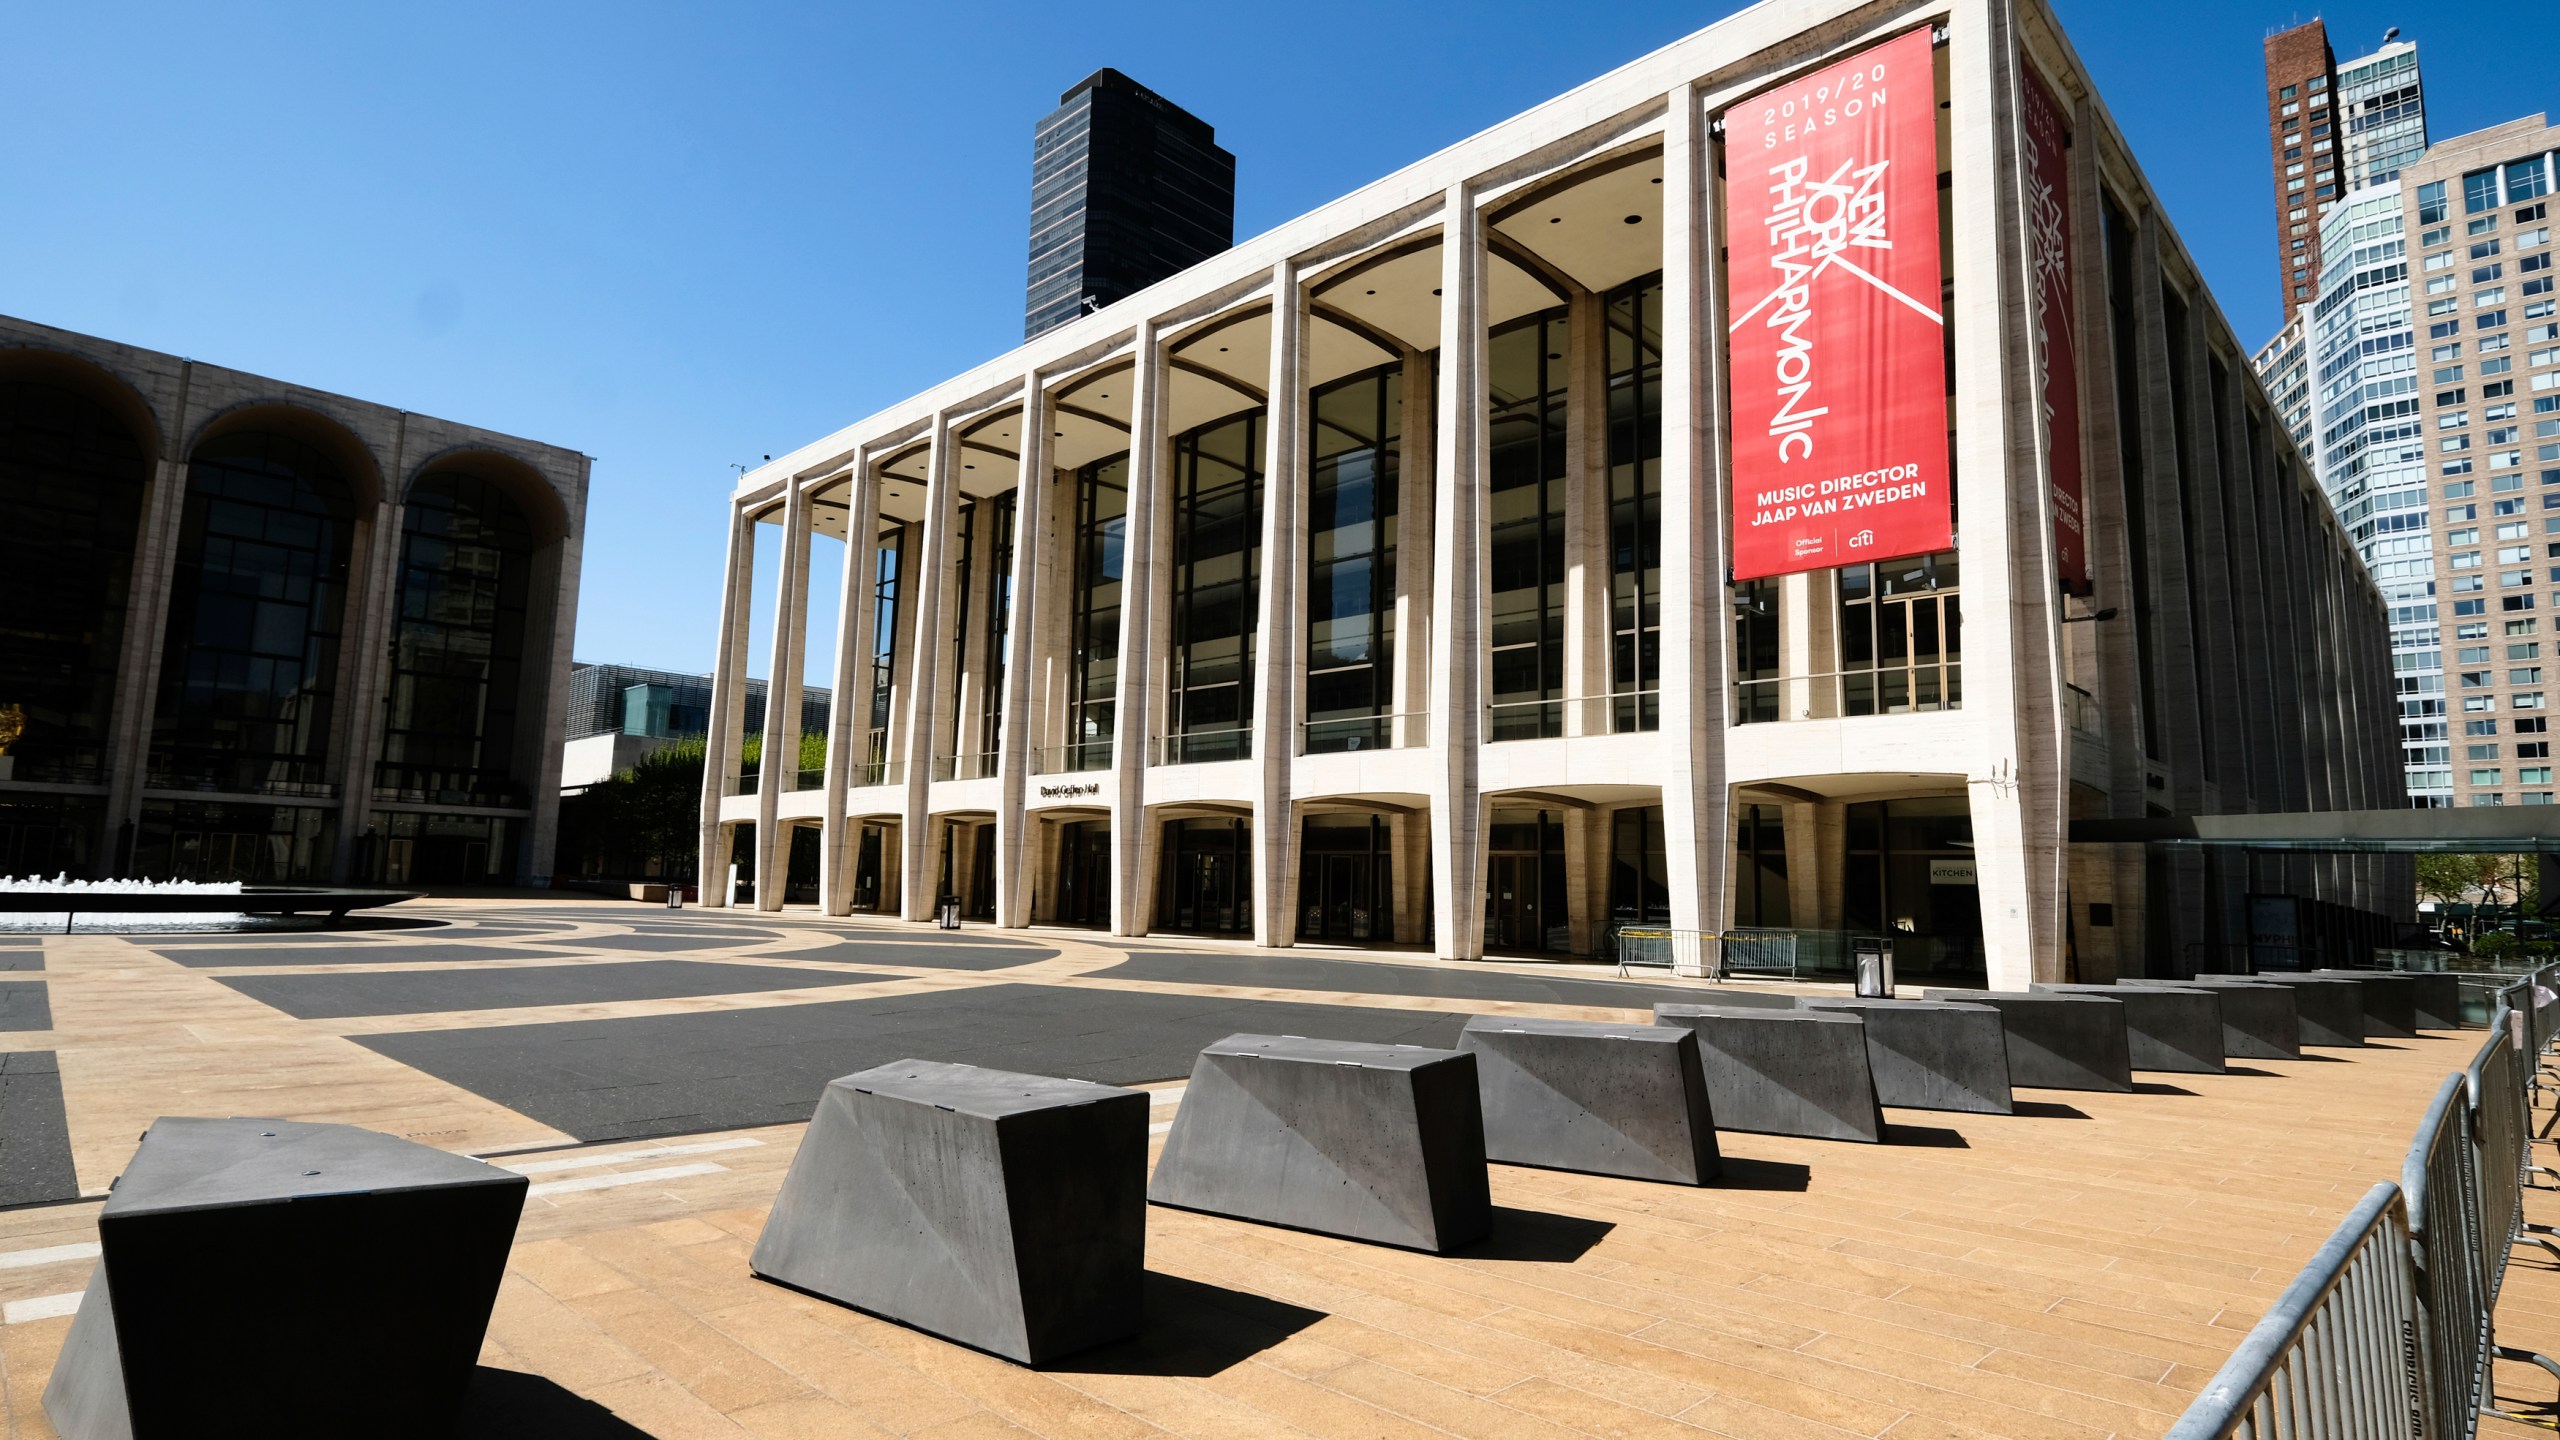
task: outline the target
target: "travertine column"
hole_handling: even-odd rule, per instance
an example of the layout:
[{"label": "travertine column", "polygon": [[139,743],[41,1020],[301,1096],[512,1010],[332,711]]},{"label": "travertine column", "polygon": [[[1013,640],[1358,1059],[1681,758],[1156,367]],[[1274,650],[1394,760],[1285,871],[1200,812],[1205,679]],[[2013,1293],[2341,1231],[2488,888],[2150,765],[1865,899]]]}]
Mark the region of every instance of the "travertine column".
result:
[{"label": "travertine column", "polygon": [[1112,830],[1112,935],[1144,935],[1151,924],[1156,845],[1144,804],[1145,776],[1154,741],[1159,667],[1157,601],[1163,573],[1156,521],[1167,494],[1166,367],[1153,319],[1139,320],[1134,337],[1127,509],[1124,531],[1120,647],[1111,771],[1105,789]]},{"label": "travertine column", "polygon": [[[370,817],[377,764],[384,737],[391,652],[396,643],[398,590],[405,549],[406,437],[408,415],[398,417],[389,467],[362,542],[352,547],[340,672],[346,683],[335,716],[340,798],[338,831],[331,876],[339,883],[372,879],[352,874]],[[554,632],[537,621],[553,609],[537,578],[525,615],[527,642]],[[537,692],[547,698],[548,685],[526,686],[518,722],[538,721]],[[530,843],[522,847],[511,881],[523,884],[532,863]],[[545,547],[555,558],[565,540]],[[551,857],[545,852],[539,863],[547,875]]]},{"label": "travertine column", "polygon": [[744,731],[745,669],[754,562],[754,515],[745,506],[731,505],[719,630],[715,643],[707,733],[698,871],[701,903],[715,908],[726,904],[725,873],[730,854],[731,831],[720,820],[721,804],[739,773]]},{"label": "travertine column", "polygon": [[1720,582],[1727,569],[1723,427],[1721,319],[1725,306],[1712,259],[1721,247],[1713,201],[1711,148],[1695,87],[1684,85],[1671,92],[1665,120],[1664,266],[1661,476],[1662,500],[1661,640],[1662,782],[1671,926],[1719,934],[1729,923],[1730,800],[1722,769],[1728,722],[1730,597]]},{"label": "travertine column", "polygon": [[[1565,536],[1566,598],[1564,636],[1564,736],[1607,734],[1611,727],[1608,709],[1597,697],[1610,693],[1611,609],[1610,487],[1605,307],[1598,294],[1575,287],[1569,303],[1567,366],[1567,451]],[[1581,940],[1575,941],[1576,953],[1587,953]]]},{"label": "travertine column", "polygon": [[909,644],[901,697],[905,732],[897,738],[904,765],[905,805],[901,827],[903,918],[914,922],[931,919],[939,873],[933,828],[928,822],[934,757],[939,743],[937,719],[949,696],[941,681],[945,623],[955,568],[957,443],[948,413],[936,412],[931,425],[924,521],[917,563],[902,570],[902,590],[911,588]]},{"label": "travertine column", "polygon": [[1436,390],[1431,357],[1409,348],[1401,353],[1401,382],[1394,638],[1395,647],[1390,745],[1401,748],[1428,744],[1431,676],[1435,647],[1434,596],[1434,513]]},{"label": "travertine column", "polygon": [[1027,796],[1032,753],[1041,736],[1038,677],[1048,657],[1037,638],[1046,632],[1038,620],[1047,604],[1049,499],[1054,484],[1051,401],[1037,371],[1025,375],[1011,592],[1007,626],[1011,642],[1005,672],[997,761],[996,924],[1014,929],[1031,924],[1034,847],[1028,844]]},{"label": "travertine column", "polygon": [[1451,185],[1444,200],[1440,321],[1441,391],[1438,402],[1433,608],[1440,628],[1431,677],[1429,792],[1434,859],[1435,949],[1441,958],[1472,959],[1482,956],[1487,840],[1478,773],[1484,721],[1487,626],[1485,495],[1489,468],[1487,344],[1488,282],[1485,226],[1468,185]]},{"label": "travertine column", "polygon": [[796,476],[787,482],[764,721],[757,812],[755,901],[760,911],[780,911],[787,891],[791,844],[777,821],[779,795],[797,784],[802,674],[805,653],[808,565],[811,540],[806,489]]},{"label": "travertine column", "polygon": [[867,453],[857,453],[847,480],[846,553],[838,605],[837,649],[834,659],[824,776],[825,795],[822,825],[821,904],[824,913],[837,917],[852,913],[852,867],[859,845],[849,829],[847,791],[866,743],[871,706],[872,650],[876,597],[879,482]]},{"label": "travertine column", "polygon": [[1253,683],[1252,754],[1259,775],[1252,820],[1252,922],[1255,944],[1282,948],[1294,943],[1299,846],[1291,776],[1303,703],[1307,519],[1307,301],[1293,260],[1275,265],[1271,280],[1273,307]]},{"label": "travertine column", "polygon": [[127,842],[138,822],[147,777],[160,668],[187,484],[193,362],[181,362],[175,407],[160,438],[160,451],[144,494],[138,526],[108,736],[106,782],[110,789],[98,843],[99,875],[116,876],[135,874]]}]

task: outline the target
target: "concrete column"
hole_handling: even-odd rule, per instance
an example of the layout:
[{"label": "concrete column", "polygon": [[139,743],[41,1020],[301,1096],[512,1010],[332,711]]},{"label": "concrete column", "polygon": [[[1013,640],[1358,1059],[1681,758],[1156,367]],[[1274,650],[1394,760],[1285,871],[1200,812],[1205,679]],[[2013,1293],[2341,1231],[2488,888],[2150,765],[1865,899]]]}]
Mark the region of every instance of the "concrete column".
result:
[{"label": "concrete column", "polygon": [[757,806],[755,901],[759,911],[780,911],[788,884],[790,837],[777,822],[779,795],[797,784],[801,716],[802,673],[805,655],[808,565],[811,540],[806,489],[796,476],[786,487],[776,606],[771,639]]},{"label": "concrete column", "polygon": [[1396,714],[1389,743],[1399,748],[1429,744],[1428,717],[1434,649],[1434,511],[1436,391],[1431,358],[1409,349],[1402,354],[1394,636],[1395,650],[1392,702]]},{"label": "concrete column", "polygon": [[1990,98],[1985,123],[1957,128],[1953,142],[1952,273],[1959,527],[1964,557],[1966,652],[1991,661],[1967,665],[1965,704],[1976,752],[1964,759],[1972,818],[1988,984],[2012,991],[2063,978],[2068,745],[2050,478],[2044,463],[2042,408],[2028,397],[2039,335],[2031,319],[2031,211],[2020,192],[2024,163],[2017,48],[2002,0],[1960,0],[1949,30],[1952,93]]},{"label": "concrete column", "polygon": [[726,904],[725,870],[729,860],[731,832],[720,820],[721,804],[738,774],[744,733],[745,666],[754,563],[754,516],[745,506],[731,504],[719,627],[715,643],[707,733],[698,871],[701,904],[717,908]]},{"label": "concrete column", "polygon": [[1294,944],[1299,851],[1292,774],[1303,707],[1307,521],[1307,300],[1294,261],[1284,259],[1273,269],[1270,381],[1266,411],[1263,504],[1253,680],[1252,751],[1259,775],[1252,819],[1252,923],[1255,944],[1271,948]]},{"label": "concrete column", "polygon": [[1562,732],[1566,736],[1609,734],[1612,720],[1599,697],[1609,693],[1611,555],[1605,306],[1597,293],[1575,288],[1569,303],[1566,508],[1565,527],[1566,603],[1564,642],[1565,705]]},{"label": "concrete column", "polygon": [[1563,811],[1564,855],[1566,878],[1568,949],[1573,955],[1592,955],[1596,950],[1599,933],[1606,923],[1607,821],[1604,813],[1588,807]]},{"label": "concrete column", "polygon": [[1725,304],[1714,259],[1721,247],[1714,196],[1713,152],[1696,89],[1682,84],[1669,97],[1665,126],[1663,356],[1662,399],[1661,743],[1656,752],[1661,764],[1671,923],[1674,928],[1720,934],[1730,914],[1731,818],[1723,761],[1729,708],[1730,593],[1721,582],[1727,570],[1725,469],[1722,320]]},{"label": "concrete column", "polygon": [[1443,383],[1438,401],[1433,607],[1441,625],[1431,674],[1429,734],[1435,753],[1429,770],[1436,952],[1443,959],[1473,959],[1482,956],[1487,854],[1486,818],[1478,771],[1483,731],[1488,613],[1485,502],[1489,465],[1487,343],[1488,285],[1485,225],[1468,185],[1451,185],[1445,196],[1439,341]]},{"label": "concrete column", "polygon": [[838,599],[836,651],[831,676],[831,697],[824,774],[821,851],[821,909],[831,917],[851,914],[853,861],[858,852],[858,839],[849,828],[847,790],[865,742],[871,708],[871,648],[876,602],[878,508],[880,487],[868,454],[858,452],[847,480],[846,554]]},{"label": "concrete column", "polygon": [[127,847],[128,827],[137,826],[147,779],[158,681],[187,486],[193,362],[181,362],[176,402],[142,501],[108,732],[106,782],[110,788],[97,848],[101,876],[133,874]]},{"label": "concrete column", "polygon": [[1402,944],[1419,944],[1432,928],[1431,829],[1428,816],[1417,811],[1389,816],[1389,839],[1395,906],[1395,940]]},{"label": "concrete column", "polygon": [[1037,371],[1025,375],[1010,609],[1007,618],[1010,641],[997,759],[996,924],[1015,929],[1030,924],[1035,855],[1029,841],[1027,799],[1032,752],[1040,742],[1040,687],[1035,683],[1047,656],[1038,640],[1050,585],[1050,499],[1055,481],[1049,396]]},{"label": "concrete column", "polygon": [[1153,747],[1163,656],[1156,613],[1165,569],[1156,521],[1168,491],[1166,391],[1167,370],[1153,319],[1141,319],[1134,334],[1127,515],[1124,532],[1120,645],[1112,768],[1105,787],[1112,829],[1112,935],[1145,935],[1151,923],[1156,846],[1145,804],[1145,776]]},{"label": "concrete column", "polygon": [[[353,546],[340,663],[345,682],[337,716],[339,771],[339,827],[332,863],[332,879],[340,883],[363,878],[352,874],[371,812],[374,775],[384,739],[390,653],[396,643],[397,595],[405,548],[406,416],[405,411],[397,419],[390,463],[369,526],[369,543]],[[552,608],[539,602],[528,605],[526,644],[530,651],[546,631],[536,630],[537,612]],[[529,866],[520,863],[512,879],[522,881]],[[547,874],[551,857],[545,853],[541,865]],[[539,711],[537,703],[523,706],[527,712]],[[522,718],[539,722],[537,713]]]},{"label": "concrete column", "polygon": [[996,535],[995,505],[992,498],[976,502],[969,530],[968,585],[958,613],[965,615],[966,632],[959,637],[961,671],[953,690],[950,752],[955,758],[954,778],[975,778],[992,772],[984,768],[984,724],[988,659],[989,611],[995,593],[992,557]]},{"label": "concrete column", "polygon": [[957,442],[948,413],[936,412],[932,421],[922,537],[914,563],[902,571],[902,588],[912,588],[906,608],[912,618],[902,690],[903,734],[895,738],[902,751],[906,800],[901,827],[903,918],[919,922],[931,919],[938,871],[933,828],[928,822],[934,758],[939,748],[941,714],[949,698],[942,680],[946,618],[954,582],[957,504]]},{"label": "concrete column", "polygon": [[[526,883],[539,887],[549,884],[557,846],[558,810],[583,553],[583,530],[571,529],[544,549],[535,569],[541,592],[527,614],[528,647],[537,643],[550,646],[548,683],[528,691],[528,698],[540,697],[539,716],[519,713],[519,736],[530,726],[534,754],[519,760],[519,774],[530,774],[533,800],[525,855]],[[577,490],[568,513],[583,517],[592,461],[582,455],[578,463]]]}]

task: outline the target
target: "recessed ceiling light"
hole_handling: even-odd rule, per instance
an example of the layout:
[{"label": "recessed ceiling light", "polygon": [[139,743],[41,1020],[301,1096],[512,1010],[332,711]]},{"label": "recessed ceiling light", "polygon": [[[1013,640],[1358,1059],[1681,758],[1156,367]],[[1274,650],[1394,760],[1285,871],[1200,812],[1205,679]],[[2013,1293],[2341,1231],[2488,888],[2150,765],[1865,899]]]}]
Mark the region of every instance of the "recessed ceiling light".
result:
[{"label": "recessed ceiling light", "polygon": [[1432,292],[1435,297],[1442,296],[1442,289],[1439,287],[1435,287]]},{"label": "recessed ceiling light", "polygon": [[1228,353],[1229,347],[1221,346],[1219,349],[1219,353]]},{"label": "recessed ceiling light", "polygon": [[1066,432],[1054,432],[1054,438],[1065,438]]},{"label": "recessed ceiling light", "polygon": [[1098,398],[1107,399],[1111,398],[1108,392],[1102,392]]},{"label": "recessed ceiling light", "polygon": [[[964,470],[974,470],[976,467],[972,464],[964,463]],[[1555,358],[1551,356],[1550,358]]]},{"label": "recessed ceiling light", "polygon": [[1548,352],[1546,358],[1553,360],[1558,360],[1563,358],[1560,352]]},{"label": "recessed ceiling light", "polygon": [[1549,224],[1560,224],[1562,220],[1561,216],[1550,217]]},{"label": "recessed ceiling light", "polygon": [[1643,217],[1640,215],[1632,214],[1624,217],[1624,223],[1630,225],[1634,225],[1642,223]]},{"label": "recessed ceiling light", "polygon": [[1658,185],[1663,183],[1661,177],[1653,177],[1650,182],[1652,184]]},{"label": "recessed ceiling light", "polygon": [[1378,292],[1374,289],[1368,289],[1364,293],[1369,296],[1375,296]]}]

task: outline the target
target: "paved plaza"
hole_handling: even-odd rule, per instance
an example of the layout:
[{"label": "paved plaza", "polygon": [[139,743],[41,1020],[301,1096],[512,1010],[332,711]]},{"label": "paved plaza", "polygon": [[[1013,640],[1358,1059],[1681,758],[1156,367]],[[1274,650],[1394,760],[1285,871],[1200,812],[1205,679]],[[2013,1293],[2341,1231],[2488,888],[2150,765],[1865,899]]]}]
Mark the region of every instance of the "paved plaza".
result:
[{"label": "paved plaza", "polygon": [[[910,1055],[1153,1088],[1161,1137],[1198,1047],[1237,1031],[1448,1045],[1470,1013],[1643,1020],[1657,998],[1781,1002],[1780,987],[1612,979],[1606,967],[1441,963],[1410,954],[1246,949],[1064,932],[944,934],[888,922],[586,902],[442,901],[405,904],[374,929],[248,937],[0,938],[0,1206],[0,1406],[11,1437],[51,1436],[38,1401],[94,1256],[99,1202],[159,1115],[248,1115],[352,1123],[515,1167],[534,1184],[493,1319],[468,1434],[502,1436],[1359,1437],[2158,1436],[2358,1197],[2398,1169],[2427,1097],[2478,1047],[2478,1031],[2233,1065],[2225,1075],[2146,1076],[2133,1094],[2023,1091],[2014,1117],[1891,1110],[1878,1147],[1725,1132],[1723,1178],[1699,1190],[1496,1165],[1494,1238],[1445,1259],[1163,1208],[1148,1211],[1147,1334],[1034,1372],[750,1276],[746,1259],[825,1081]],[[2560,1269],[2522,1253],[2499,1316],[2504,1342],[2560,1351]],[[2549,1414],[2550,1377],[2502,1366],[2501,1393]],[[2560,1222],[2560,1193],[2527,1191],[2527,1218]]]}]

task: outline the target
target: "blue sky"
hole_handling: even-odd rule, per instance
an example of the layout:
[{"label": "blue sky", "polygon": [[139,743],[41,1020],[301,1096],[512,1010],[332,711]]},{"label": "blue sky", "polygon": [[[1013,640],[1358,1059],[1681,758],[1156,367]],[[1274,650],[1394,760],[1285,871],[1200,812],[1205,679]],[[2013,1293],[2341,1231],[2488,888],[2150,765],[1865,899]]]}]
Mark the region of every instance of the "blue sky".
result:
[{"label": "blue sky", "polygon": [[[0,312],[578,448],[596,457],[577,656],[694,670],[708,665],[719,585],[721,499],[737,472],[1010,347],[1020,336],[1031,127],[1069,84],[1107,63],[1210,120],[1239,160],[1237,235],[1248,237],[1739,8],[1305,1],[1285,7],[1167,4],[147,5],[88,0],[0,9],[0,48],[13,62],[0,96]],[[2395,23],[2418,42],[2438,137],[2560,105],[2560,4],[2359,3],[2318,11],[2221,0],[2059,0],[2065,26],[2245,343],[2275,324],[2259,43],[2268,30],[2322,13],[2341,55],[2361,54]]]}]

